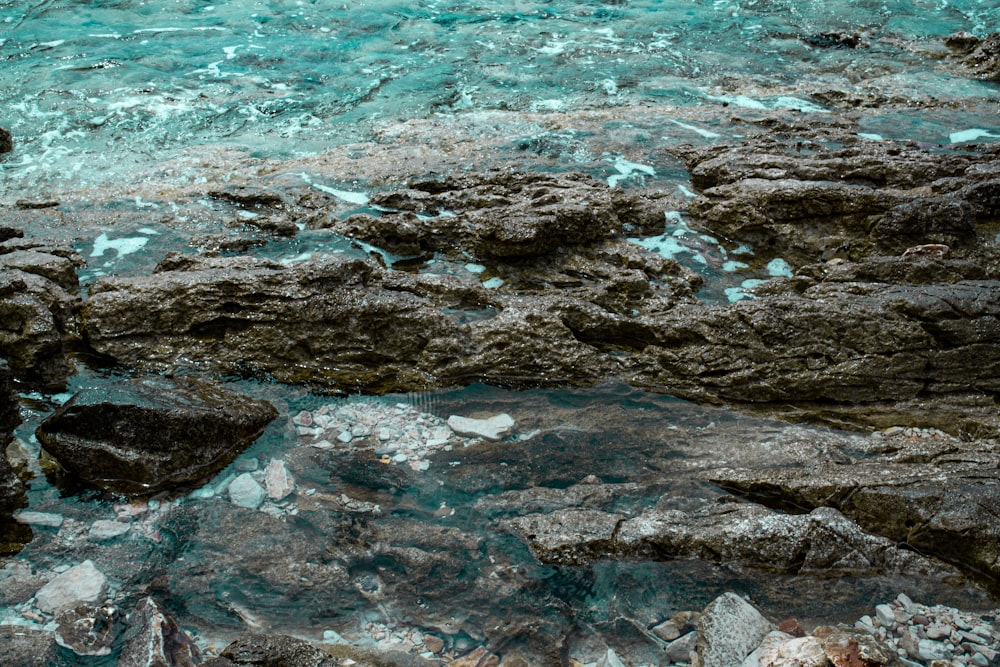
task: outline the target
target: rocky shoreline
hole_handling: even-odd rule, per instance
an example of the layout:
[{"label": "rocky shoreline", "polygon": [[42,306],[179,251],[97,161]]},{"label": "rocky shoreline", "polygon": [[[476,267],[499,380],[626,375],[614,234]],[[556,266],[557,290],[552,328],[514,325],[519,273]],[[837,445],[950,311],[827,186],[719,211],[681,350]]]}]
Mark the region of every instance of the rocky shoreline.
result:
[{"label": "rocky shoreline", "polygon": [[[916,604],[903,592],[848,626],[776,624],[732,592],[668,618],[618,618],[580,627],[601,629],[580,640],[524,603],[506,619],[464,618],[453,629],[436,614],[453,598],[479,605],[537,595],[496,540],[523,545],[537,566],[573,571],[608,562],[698,562],[807,579],[815,596],[831,578],[882,577],[979,588],[990,601],[1000,589],[1000,416],[1000,151],[995,144],[928,145],[863,137],[847,111],[816,121],[768,112],[747,120],[741,141],[673,146],[670,157],[691,177],[687,193],[634,181],[625,190],[587,174],[530,167],[411,177],[363,195],[277,177],[273,184],[223,183],[163,196],[192,217],[139,213],[129,224],[171,227],[189,244],[139,270],[79,280],[113,246],[120,258],[133,248],[104,234],[91,257],[45,233],[75,218],[57,202],[22,202],[0,208],[0,446],[0,511],[6,560],[0,594],[19,622],[0,624],[2,664],[69,664],[80,656],[121,655],[118,665],[531,664],[695,664],[703,667],[837,665],[1000,666],[994,614]],[[437,415],[390,402],[285,411],[225,388],[234,379],[255,379],[339,395],[436,394],[477,383],[517,390],[619,386],[628,402],[652,401],[632,388],[729,409],[747,421],[737,429],[718,429],[708,406],[677,432],[651,437],[612,412],[554,407],[529,418],[505,413]],[[407,600],[409,622],[367,621],[358,637],[291,638],[255,618],[254,605],[269,595],[296,600],[330,588],[381,611],[390,597]],[[79,391],[35,431],[44,453],[14,436],[27,393],[63,393],[84,360],[109,375],[136,376],[103,389]],[[27,504],[32,477],[42,474],[66,492],[115,493],[115,514],[87,523]],[[996,36],[983,40],[952,40],[951,66],[978,78],[995,76]],[[80,561],[37,571],[13,555],[33,538],[60,548],[86,543]],[[190,637],[168,606],[212,626],[260,630],[224,648]],[[297,445],[282,456],[241,456],[278,415]],[[241,592],[242,602],[214,595],[208,573],[217,569],[238,576],[250,572],[269,592]],[[137,588],[125,591],[101,572],[120,558]],[[241,525],[245,561],[226,555],[232,527]],[[302,516],[321,523],[326,546],[305,538]],[[277,563],[263,536],[283,540],[291,560]],[[184,577],[169,569],[180,553],[196,564]],[[430,508],[401,501],[403,488],[416,488]],[[617,161],[620,178],[634,176],[636,164]],[[184,551],[195,538],[209,545],[205,553]],[[646,467],[625,465],[611,453],[631,455]],[[487,525],[488,540],[466,526]]]}]

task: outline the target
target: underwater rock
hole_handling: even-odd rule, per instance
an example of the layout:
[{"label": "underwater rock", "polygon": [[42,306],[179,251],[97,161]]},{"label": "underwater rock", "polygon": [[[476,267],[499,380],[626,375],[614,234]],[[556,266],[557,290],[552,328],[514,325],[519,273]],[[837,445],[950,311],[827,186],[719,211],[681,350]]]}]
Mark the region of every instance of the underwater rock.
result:
[{"label": "underwater rock", "polygon": [[176,620],[151,598],[146,597],[139,600],[134,610],[129,614],[121,652],[117,665],[121,667],[193,667],[199,663],[200,652],[193,640],[181,629]]},{"label": "underwater rock", "polygon": [[228,488],[228,493],[232,502],[235,504],[248,509],[257,509],[264,501],[267,495],[265,490],[261,486],[249,473],[244,473],[235,478]]},{"label": "underwater rock", "polygon": [[493,441],[499,441],[508,435],[516,423],[510,415],[504,413],[487,418],[479,419],[453,415],[449,417],[447,422],[452,431],[461,436],[470,437],[478,437]]},{"label": "underwater rock", "polygon": [[264,472],[267,497],[275,501],[283,500],[295,490],[295,483],[294,479],[283,461],[279,459],[272,459],[268,464]]},{"label": "underwater rock", "polygon": [[13,141],[11,133],[6,129],[0,126],[0,154],[7,153],[13,151]]},{"label": "underwater rock", "polygon": [[246,634],[235,640],[220,653],[220,657],[235,665],[251,667],[267,667],[271,665],[281,665],[285,667],[333,667],[338,664],[329,654],[301,639],[280,635]]},{"label": "underwater rock", "polygon": [[44,612],[54,613],[82,603],[98,603],[107,590],[108,584],[106,577],[94,565],[89,559],[66,570],[44,585],[35,595],[35,605]]},{"label": "underwater rock", "polygon": [[932,441],[918,444],[907,441],[899,448],[888,442],[878,461],[863,459],[818,462],[809,468],[783,467],[713,471],[707,476],[726,489],[766,505],[798,511],[827,507],[835,508],[854,521],[864,530],[954,565],[994,587],[1000,586],[1000,545],[994,537],[1000,530],[1000,486],[996,479],[982,474],[983,470],[995,470],[1000,464],[1000,451],[995,442],[979,440],[968,444],[955,440]]},{"label": "underwater rock", "polygon": [[81,605],[58,613],[55,618],[56,627],[55,638],[59,645],[72,651],[78,656],[105,656],[111,653],[113,643],[116,639],[120,628],[118,608],[110,606],[101,606]]},{"label": "underwater rock", "polygon": [[699,619],[697,628],[698,638],[696,652],[692,663],[692,667],[730,667],[741,664],[746,657],[755,649],[773,628],[772,624],[752,605],[734,593],[727,592],[717,598],[705,608]]},{"label": "underwater rock", "polygon": [[277,411],[267,402],[246,397],[220,386],[194,381],[143,378],[123,381],[80,391],[41,424],[35,433],[43,447],[69,472],[83,481],[103,489],[126,494],[150,493],[198,483],[222,468],[259,437],[269,423],[277,417]]}]

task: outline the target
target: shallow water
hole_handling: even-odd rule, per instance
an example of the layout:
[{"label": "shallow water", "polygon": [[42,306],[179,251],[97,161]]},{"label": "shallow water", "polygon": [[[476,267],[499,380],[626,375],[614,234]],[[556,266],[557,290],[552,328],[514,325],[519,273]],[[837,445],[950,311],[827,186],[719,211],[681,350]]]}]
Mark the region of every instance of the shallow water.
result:
[{"label": "shallow water", "polygon": [[[4,203],[71,194],[95,207],[120,183],[154,182],[156,199],[109,197],[107,229],[72,230],[68,235],[89,264],[80,272],[84,288],[103,275],[146,273],[170,251],[196,252],[193,233],[231,233],[216,202],[195,202],[205,211],[197,221],[172,201],[172,189],[240,176],[251,161],[299,160],[289,168],[272,168],[270,184],[310,188],[338,199],[346,213],[366,209],[370,192],[411,176],[403,162],[371,182],[346,168],[334,174],[311,171],[310,157],[367,142],[391,148],[398,137],[448,145],[450,122],[494,143],[486,167],[528,154],[553,171],[583,170],[615,187],[661,186],[682,204],[693,196],[687,174],[663,147],[730,141],[743,131],[717,110],[782,110],[793,118],[822,118],[830,112],[812,93],[843,88],[914,101],[858,116],[863,139],[902,138],[943,145],[1000,139],[1000,121],[977,106],[920,108],[920,99],[996,100],[998,85],[959,78],[941,68],[941,37],[963,29],[981,36],[1000,29],[1000,8],[993,0],[847,1],[801,0],[578,2],[396,2],[121,0],[88,3],[44,0],[0,3],[0,124],[14,133],[15,151],[0,162],[0,198]],[[240,388],[276,402],[284,414],[261,440],[200,492],[132,503],[53,485],[38,468],[32,430],[66,396],[25,395],[26,421],[18,431],[34,468],[29,509],[63,515],[61,529],[35,527],[35,540],[16,558],[43,572],[91,558],[111,579],[119,600],[151,592],[206,646],[223,644],[246,628],[260,628],[406,650],[417,646],[399,638],[415,630],[440,636],[454,653],[487,641],[534,650],[566,640],[580,658],[593,656],[588,637],[598,637],[638,663],[656,661],[641,630],[681,609],[699,609],[724,589],[747,593],[774,618],[849,622],[902,590],[919,600],[979,608],[995,605],[974,586],[890,577],[820,580],[699,562],[600,562],[578,567],[541,566],[500,523],[531,501],[530,489],[566,490],[592,474],[625,490],[603,507],[627,513],[661,503],[679,510],[722,494],[685,473],[753,444],[798,437],[849,443],[858,436],[769,422],[622,388],[512,393],[481,386],[426,395],[348,399],[331,405],[363,411],[399,403],[426,421],[458,414],[508,412],[518,420],[514,441],[429,453],[425,470],[375,463],[378,448],[319,447],[290,420],[302,410],[317,411],[332,400],[296,388],[242,382]],[[681,210],[667,212],[662,235],[631,240],[684,264],[707,279],[698,297],[714,303],[742,299],[756,282],[789,272],[781,257],[757,257],[752,248],[698,233]],[[238,473],[262,469],[272,458],[285,461],[298,486],[292,499],[251,511],[230,503],[225,487]],[[379,254],[388,265],[401,259],[322,230],[302,230],[294,239],[272,240],[251,252],[277,261],[296,262],[330,253]],[[88,538],[93,521],[120,517],[135,512],[128,534],[104,542]],[[483,267],[430,259],[416,270],[466,272],[501,281]],[[838,31],[859,34],[870,46],[852,50],[823,42]],[[102,381],[103,374],[81,365],[70,389]],[[30,623],[14,603],[0,607],[0,622]],[[164,222],[130,224],[130,212],[156,210]]]}]

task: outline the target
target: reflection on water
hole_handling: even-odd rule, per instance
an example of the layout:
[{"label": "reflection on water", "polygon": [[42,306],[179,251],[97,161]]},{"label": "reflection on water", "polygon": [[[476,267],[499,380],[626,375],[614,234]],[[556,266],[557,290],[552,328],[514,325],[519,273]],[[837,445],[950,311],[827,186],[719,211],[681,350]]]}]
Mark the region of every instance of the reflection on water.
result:
[{"label": "reflection on water", "polygon": [[[138,595],[153,594],[207,645],[220,646],[246,628],[287,632],[308,638],[422,653],[439,638],[447,654],[486,644],[498,653],[516,648],[541,656],[563,647],[584,660],[603,642],[638,663],[655,661],[659,646],[645,630],[682,610],[699,610],[724,589],[748,594],[771,617],[851,621],[902,590],[916,598],[977,607],[989,603],[975,587],[894,576],[836,578],[762,573],[743,565],[696,561],[604,560],[577,566],[540,564],[504,523],[511,517],[577,507],[634,515],[653,507],[688,510],[717,502],[725,493],[698,478],[698,471],[756,460],[787,464],[804,443],[852,450],[862,436],[755,419],[618,386],[588,390],[511,392],[485,386],[413,396],[359,397],[335,401],[283,386],[243,384],[242,389],[271,399],[286,414],[257,443],[205,486],[185,495],[127,501],[88,493],[66,496],[37,474],[31,485],[31,509],[62,515],[61,527],[35,527],[35,540],[10,562],[28,562],[40,573],[89,559],[113,581],[113,599],[127,609]],[[513,433],[499,443],[451,435],[445,443],[429,438],[450,414],[481,417],[509,413],[517,422]],[[294,480],[294,492],[250,507],[239,505],[228,484],[245,474],[268,486],[265,471],[278,460]],[[109,519],[127,523],[129,532],[112,538],[95,538],[94,522]],[[6,596],[3,618],[24,623],[14,598]],[[44,411],[41,405],[18,433],[25,442]],[[381,461],[382,452],[411,452],[399,460]],[[428,466],[410,465],[419,454]]]}]

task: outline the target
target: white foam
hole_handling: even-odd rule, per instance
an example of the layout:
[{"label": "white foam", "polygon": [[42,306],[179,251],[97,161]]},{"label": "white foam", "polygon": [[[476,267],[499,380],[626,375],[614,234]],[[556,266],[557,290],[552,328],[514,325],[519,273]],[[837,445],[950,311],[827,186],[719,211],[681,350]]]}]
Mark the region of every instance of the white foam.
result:
[{"label": "white foam", "polygon": [[717,138],[721,136],[717,133],[707,130],[673,119],[668,119],[668,121],[678,126],[692,131],[706,138]]},{"label": "white foam", "polygon": [[779,96],[767,101],[763,101],[744,95],[706,95],[707,99],[724,102],[743,108],[762,110],[774,110],[783,109],[814,113],[830,113],[826,109],[806,100],[790,96]]},{"label": "white foam", "polygon": [[683,195],[689,198],[696,198],[698,195],[682,184],[678,184],[678,189]]},{"label": "white foam", "polygon": [[303,172],[300,175],[304,182],[320,191],[352,204],[363,206],[368,204],[369,200],[368,194],[341,190],[315,183],[311,179],[307,173]]},{"label": "white foam", "polygon": [[978,128],[968,129],[954,132],[949,135],[950,143],[960,143],[972,141],[983,137],[996,138],[1000,138],[1000,135],[994,134],[986,130]]},{"label": "white foam", "polygon": [[633,162],[626,160],[622,157],[618,155],[611,164],[620,173],[609,176],[607,180],[609,187],[616,187],[622,180],[626,180],[637,174],[644,174],[652,177],[656,175],[655,169],[651,166]]},{"label": "white foam", "polygon": [[767,270],[769,275],[775,277],[793,277],[793,272],[791,266],[783,259],[777,257],[767,264]]},{"label": "white foam", "polygon": [[119,258],[137,251],[143,248],[148,241],[148,238],[142,237],[126,237],[115,239],[109,239],[106,233],[103,233],[94,240],[94,248],[91,257],[102,257],[108,249],[115,249]]},{"label": "white foam", "polygon": [[884,137],[878,134],[870,133],[858,133],[858,137],[869,140],[874,141],[883,141]]}]

